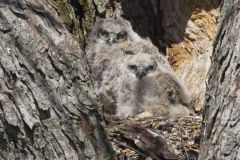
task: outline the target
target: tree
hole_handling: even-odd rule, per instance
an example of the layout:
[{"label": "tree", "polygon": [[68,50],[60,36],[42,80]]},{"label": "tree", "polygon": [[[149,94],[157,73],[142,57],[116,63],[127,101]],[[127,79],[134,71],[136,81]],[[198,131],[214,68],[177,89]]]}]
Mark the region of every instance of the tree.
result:
[{"label": "tree", "polygon": [[[131,21],[135,31],[144,37],[150,37],[155,44],[162,50],[170,49],[168,55],[177,73],[182,73],[175,61],[181,62],[181,57],[173,53],[180,48],[174,44],[186,39],[190,40],[194,39],[194,54],[199,55],[206,44],[198,48],[200,39],[194,37],[191,32],[199,28],[195,26],[188,26],[188,21],[196,5],[207,10],[218,7],[219,0],[205,1],[196,0],[192,1],[143,0],[106,0],[102,1],[68,0],[0,0],[0,113],[0,159],[114,159],[114,155],[103,127],[103,121],[99,111],[101,107],[94,93],[88,67],[85,56],[84,49],[87,43],[87,35],[95,21],[96,16],[111,16],[122,12],[123,17]],[[239,102],[238,89],[239,76],[238,72],[239,68],[236,43],[238,38],[237,30],[238,24],[237,19],[238,7],[233,6],[240,3],[236,0],[225,0],[222,12],[222,22],[215,47],[214,52],[213,64],[210,72],[205,120],[206,124],[202,145],[201,158],[222,158],[237,157],[238,141],[233,140],[239,138],[237,125],[239,112],[237,106]],[[203,80],[207,69],[205,62],[201,63],[196,58],[192,63],[197,63],[204,68]],[[187,38],[183,35],[190,27],[190,33]],[[204,93],[205,89],[201,87],[198,92]],[[200,37],[201,42],[211,42]],[[231,38],[231,45],[225,46]],[[182,58],[186,57],[186,51],[184,53]],[[211,143],[219,145],[214,147]],[[198,75],[193,78],[199,79]],[[191,4],[191,7],[184,7]],[[231,137],[230,133],[236,136]],[[233,84],[231,88],[228,84]],[[208,59],[210,55],[206,55]],[[216,80],[220,81],[216,84]]]},{"label": "tree", "polygon": [[101,124],[103,122],[98,110],[99,106],[93,91],[92,86],[84,53],[77,41],[72,36],[59,19],[52,3],[49,1],[9,0],[11,1],[0,1],[0,85],[1,83],[0,98],[0,159],[113,159],[114,155],[109,143],[108,144],[106,133]]},{"label": "tree", "polygon": [[212,64],[208,75],[206,101],[204,121],[201,149],[199,160],[226,159],[239,159],[240,155],[240,137],[239,130],[240,132],[239,123],[240,111],[239,107],[240,103],[240,64],[239,43],[240,37],[239,30],[240,26],[239,17],[239,8],[240,0],[224,0],[222,4],[223,4],[221,11],[221,21],[216,39],[212,61]]}]

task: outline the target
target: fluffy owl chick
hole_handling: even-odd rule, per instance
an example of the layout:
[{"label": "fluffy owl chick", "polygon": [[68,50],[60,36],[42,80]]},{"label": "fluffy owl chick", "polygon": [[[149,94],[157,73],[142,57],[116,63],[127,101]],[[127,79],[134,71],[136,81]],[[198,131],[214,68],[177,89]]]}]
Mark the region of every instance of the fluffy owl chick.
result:
[{"label": "fluffy owl chick", "polygon": [[130,23],[130,22],[120,17],[115,18],[111,17],[105,18],[99,18],[99,16],[96,20],[95,24],[89,36],[89,43],[93,43],[94,45],[99,44],[103,44],[111,46],[112,45],[126,41],[126,40],[133,41],[140,39],[141,39],[138,35],[138,34],[134,32]]},{"label": "fluffy owl chick", "polygon": [[129,42],[125,48],[122,48],[123,52],[126,54],[130,54],[134,55],[140,53],[144,53],[152,55],[157,62],[161,64],[161,67],[166,69],[167,70],[171,70],[172,72],[172,69],[169,63],[169,62],[165,56],[161,53],[159,51],[157,47],[153,45],[153,44],[150,40],[146,39],[142,39],[137,41],[131,42]]},{"label": "fluffy owl chick", "polygon": [[112,54],[116,49],[126,45],[127,42],[132,41],[137,41],[141,39],[138,35],[138,34],[133,31],[132,28],[131,24],[126,20],[120,17],[116,18],[112,18],[110,17],[108,18],[97,18],[96,22],[89,36],[89,45],[88,45],[86,50],[87,58],[88,59],[91,71],[92,71],[93,79],[99,79],[101,74],[108,65],[109,62],[112,58],[111,52]]},{"label": "fluffy owl chick", "polygon": [[[150,71],[152,66],[154,66],[154,70],[156,65],[157,66],[156,62],[160,64],[162,70],[166,70],[168,74],[168,72],[173,73],[172,69],[166,57],[160,53],[159,52],[157,48],[149,41],[144,39],[142,39],[138,41],[130,41],[122,45],[117,48],[112,52],[106,56],[108,62],[100,76],[100,78],[96,79],[97,86],[96,84],[95,86],[96,90],[100,98],[104,105],[104,110],[108,112],[113,113],[114,109],[116,108],[116,104],[117,98],[119,93],[121,94],[121,92],[117,92],[121,89],[120,85],[122,78],[121,78],[126,72],[130,71],[129,68],[126,68],[129,64],[132,59],[133,64],[136,60],[134,55],[143,53],[148,54],[151,59],[145,64],[147,64],[151,63],[153,57],[154,61],[154,65],[150,66],[148,69],[148,71]],[[144,73],[138,73],[139,77],[143,76]],[[134,78],[130,78],[130,81],[135,78],[137,78],[135,76]],[[125,76],[129,76],[131,74],[129,74]],[[147,70],[146,70],[143,72],[147,72]]]},{"label": "fluffy owl chick", "polygon": [[156,60],[155,56],[147,53],[138,53],[135,55],[129,56],[126,60],[126,64],[120,77],[119,87],[117,101],[117,109],[116,114],[121,118],[132,117],[142,112],[149,112],[155,115],[169,116],[173,117],[180,116],[184,116],[189,114],[189,109],[186,107],[184,105],[189,103],[191,99],[185,86],[174,76],[173,72],[164,66]]}]

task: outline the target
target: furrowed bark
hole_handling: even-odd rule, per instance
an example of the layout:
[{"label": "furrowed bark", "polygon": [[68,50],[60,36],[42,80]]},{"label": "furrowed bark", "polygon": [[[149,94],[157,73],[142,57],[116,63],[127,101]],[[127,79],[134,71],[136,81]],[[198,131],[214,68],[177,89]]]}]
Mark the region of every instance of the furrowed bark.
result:
[{"label": "furrowed bark", "polygon": [[96,97],[93,91],[92,85],[84,53],[77,42],[64,26],[62,22],[58,19],[57,14],[52,4],[46,1],[28,1],[13,0],[9,1],[1,1],[0,12],[0,98],[0,159],[113,159],[113,152],[107,140],[106,134],[102,126],[102,120],[99,115]]},{"label": "furrowed bark", "polygon": [[204,120],[204,124],[200,156],[199,160],[226,159],[239,159],[240,155],[240,127],[239,123],[240,117],[240,64],[240,36],[239,32],[240,24],[239,20],[240,14],[239,10],[240,0],[225,0],[223,3],[221,15],[221,22],[215,44],[211,67],[208,76],[207,84],[206,105]]}]

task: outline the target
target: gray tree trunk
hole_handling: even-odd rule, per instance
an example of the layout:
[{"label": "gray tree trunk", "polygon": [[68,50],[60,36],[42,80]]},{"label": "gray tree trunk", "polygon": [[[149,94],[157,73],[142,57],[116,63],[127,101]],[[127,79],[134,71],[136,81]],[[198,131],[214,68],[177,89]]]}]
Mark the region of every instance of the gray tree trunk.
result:
[{"label": "gray tree trunk", "polygon": [[202,140],[200,156],[199,160],[233,160],[240,159],[240,30],[240,20],[239,22],[240,15],[239,8],[240,4],[240,0],[224,0],[221,13],[221,22],[215,45],[212,60],[212,64],[208,76],[207,85],[206,104]]},{"label": "gray tree trunk", "polygon": [[114,159],[114,155],[110,145],[107,140],[106,133],[101,124],[103,119],[99,115],[97,101],[93,91],[84,53],[77,42],[68,31],[59,19],[55,10],[55,6],[51,1],[43,0],[31,1],[33,0],[0,0],[0,159],[68,159]]}]

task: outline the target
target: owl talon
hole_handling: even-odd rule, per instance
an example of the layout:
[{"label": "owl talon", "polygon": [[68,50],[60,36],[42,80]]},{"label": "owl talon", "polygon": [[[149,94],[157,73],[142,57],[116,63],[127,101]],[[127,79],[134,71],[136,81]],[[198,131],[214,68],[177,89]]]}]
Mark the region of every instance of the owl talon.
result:
[{"label": "owl talon", "polygon": [[153,114],[149,112],[144,112],[142,113],[141,113],[135,116],[136,119],[140,119],[151,118],[153,117]]}]

